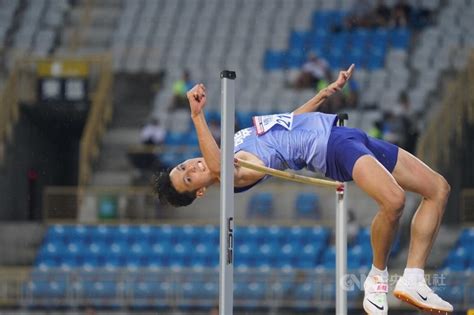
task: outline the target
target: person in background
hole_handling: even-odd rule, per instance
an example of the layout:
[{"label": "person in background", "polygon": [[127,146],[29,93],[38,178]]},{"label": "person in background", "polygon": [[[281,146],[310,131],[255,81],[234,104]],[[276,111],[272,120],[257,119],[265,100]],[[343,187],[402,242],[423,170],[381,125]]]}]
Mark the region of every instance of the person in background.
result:
[{"label": "person in background", "polygon": [[194,83],[191,79],[190,71],[184,70],[181,78],[174,82],[172,87],[173,91],[172,103],[170,108],[173,112],[173,110],[182,109],[188,109],[188,104],[186,95],[187,91],[193,87]]},{"label": "person in background", "polygon": [[400,142],[400,146],[405,149],[412,154],[415,150],[416,142],[418,136],[417,123],[414,118],[415,116],[411,107],[407,94],[405,92],[400,95],[398,104],[395,108],[395,114],[399,124],[401,126],[400,135],[401,140]]},{"label": "person in background", "polygon": [[166,136],[166,129],[162,126],[161,125],[158,119],[154,118],[149,122],[149,123],[144,126],[141,132],[140,138],[142,144],[151,145],[160,145],[163,143]]},{"label": "person in background", "polygon": [[214,305],[216,306],[212,307],[209,314],[212,315],[219,315],[219,307],[218,305]]},{"label": "person in background", "polygon": [[374,10],[373,22],[373,26],[378,27],[385,27],[389,24],[391,16],[391,11],[389,7],[386,4],[384,0],[378,0]]},{"label": "person in background", "polygon": [[308,59],[303,65],[301,71],[294,84],[294,87],[298,89],[309,88],[316,89],[321,81],[329,82],[331,79],[330,68],[328,62],[324,58],[317,56],[315,52],[308,53]]},{"label": "person in background", "polygon": [[412,11],[412,7],[404,0],[399,0],[395,6],[393,7],[392,14],[392,22],[394,27],[409,27],[411,13]]},{"label": "person in background", "polygon": [[346,17],[344,22],[345,28],[349,30],[359,27],[370,27],[372,22],[373,7],[371,1],[367,0],[362,0],[358,1],[355,1],[353,5],[349,11]]},{"label": "person in background", "polygon": [[355,243],[357,238],[358,233],[360,228],[355,214],[354,209],[350,208],[347,213],[348,217],[347,218],[347,242],[349,246]]}]

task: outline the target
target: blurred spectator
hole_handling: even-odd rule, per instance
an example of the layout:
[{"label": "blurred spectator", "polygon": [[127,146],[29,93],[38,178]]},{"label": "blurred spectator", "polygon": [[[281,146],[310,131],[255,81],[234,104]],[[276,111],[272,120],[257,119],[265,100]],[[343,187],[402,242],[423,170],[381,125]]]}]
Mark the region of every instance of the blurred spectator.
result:
[{"label": "blurred spectator", "polygon": [[385,4],[384,0],[378,0],[376,6],[374,10],[374,18],[373,25],[376,27],[384,27],[388,25],[390,21],[391,17],[391,11],[389,7]]},{"label": "blurred spectator", "polygon": [[399,0],[395,5],[393,8],[392,13],[392,20],[393,26],[398,27],[408,27],[412,10],[411,5],[407,4],[405,0]]},{"label": "blurred spectator", "polygon": [[183,109],[188,109],[188,104],[186,96],[187,91],[191,89],[195,83],[191,80],[191,76],[188,70],[185,70],[183,73],[182,78],[174,82],[172,87],[173,91],[173,96],[171,105],[170,110]]},{"label": "blurred spectator", "polygon": [[209,314],[212,315],[219,315],[219,308],[216,304],[216,306],[212,307]]},{"label": "blurred spectator", "polygon": [[352,29],[358,27],[370,27],[372,23],[373,17],[372,19],[373,13],[373,6],[370,0],[361,0],[359,1],[355,1],[353,5],[349,11],[345,19],[344,23],[346,29]]},{"label": "blurred spectator", "polygon": [[383,133],[382,135],[383,129],[383,121],[381,120],[376,120],[378,121],[374,121],[373,125],[369,131],[368,130],[368,135],[374,138],[381,139],[383,138]]},{"label": "blurred spectator", "polygon": [[343,102],[342,107],[347,108],[356,108],[358,103],[359,93],[360,88],[358,82],[355,80],[349,80],[347,84],[344,87],[342,91],[343,93]]},{"label": "blurred spectator", "polygon": [[406,93],[402,93],[399,98],[399,102],[395,108],[395,114],[399,122],[401,128],[400,135],[400,146],[412,154],[414,152],[418,135],[416,120],[414,116],[414,113],[410,105],[409,100]]},{"label": "blurred spectator", "polygon": [[153,145],[161,145],[163,142],[166,136],[166,129],[162,126],[161,125],[158,119],[154,118],[149,122],[149,123],[144,126],[141,132],[141,136],[140,136],[142,144]]},{"label": "blurred spectator", "polygon": [[394,144],[400,146],[402,126],[396,116],[393,110],[392,111],[388,111],[384,113],[383,118],[382,139],[386,141]]},{"label": "blurred spectator", "polygon": [[316,55],[316,54],[312,52],[308,54],[308,60],[303,65],[301,71],[294,84],[294,87],[299,89],[308,88],[317,88],[317,87],[321,80],[323,80],[327,82],[331,80],[330,68],[328,62],[323,58]]},{"label": "blurred spectator", "polygon": [[347,221],[347,242],[350,247],[353,244],[357,241],[357,237],[360,227],[356,217],[354,209],[350,208],[347,213],[348,214]]}]

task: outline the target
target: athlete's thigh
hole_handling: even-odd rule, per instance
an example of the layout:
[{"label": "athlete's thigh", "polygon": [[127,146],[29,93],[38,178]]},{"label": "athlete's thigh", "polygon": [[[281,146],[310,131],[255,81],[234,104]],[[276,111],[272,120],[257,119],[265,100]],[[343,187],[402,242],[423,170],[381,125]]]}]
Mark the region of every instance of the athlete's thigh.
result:
[{"label": "athlete's thigh", "polygon": [[357,160],[354,166],[352,176],[356,184],[379,204],[384,204],[390,201],[395,197],[399,197],[403,196],[403,190],[392,175],[387,170],[376,158],[370,155],[364,155]]},{"label": "athlete's thigh", "polygon": [[408,152],[400,148],[399,150],[397,162],[394,170],[392,174],[395,179],[399,184],[402,187],[406,190],[417,193],[425,197],[431,197],[438,189],[440,182],[445,180],[441,176],[430,168],[422,161]]}]

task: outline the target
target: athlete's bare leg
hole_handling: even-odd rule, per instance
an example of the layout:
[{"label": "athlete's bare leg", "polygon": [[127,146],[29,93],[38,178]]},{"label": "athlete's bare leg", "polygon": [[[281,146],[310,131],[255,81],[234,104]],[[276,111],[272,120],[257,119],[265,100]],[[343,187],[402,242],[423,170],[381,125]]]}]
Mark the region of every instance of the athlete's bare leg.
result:
[{"label": "athlete's bare leg", "polygon": [[380,209],[372,221],[371,230],[371,240],[373,251],[373,265],[383,271],[386,267],[388,257],[393,240],[396,234],[403,209],[405,201],[405,194],[402,188],[391,174],[373,157],[369,155],[364,155],[358,159],[354,166],[353,173],[353,178],[357,185],[376,201]]},{"label": "athlete's bare leg", "polygon": [[432,170],[420,160],[404,150],[400,148],[398,156],[397,164],[392,174],[398,183],[406,190],[420,194],[423,198],[418,208],[413,217],[411,227],[411,236],[407,264],[407,268],[417,268],[424,269],[425,265],[438,231],[441,222],[448,196],[449,196],[450,186],[442,176]]}]

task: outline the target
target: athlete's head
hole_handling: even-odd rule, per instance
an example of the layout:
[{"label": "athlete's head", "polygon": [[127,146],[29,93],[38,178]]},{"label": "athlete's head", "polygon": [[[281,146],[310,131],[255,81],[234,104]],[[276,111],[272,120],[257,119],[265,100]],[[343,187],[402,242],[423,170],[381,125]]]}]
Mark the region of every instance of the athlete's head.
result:
[{"label": "athlete's head", "polygon": [[216,180],[212,175],[203,158],[195,158],[184,161],[173,168],[159,173],[156,177],[154,187],[159,196],[160,200],[166,201],[175,207],[186,206],[192,203],[197,198],[204,196],[205,193],[208,186],[212,185]]}]

